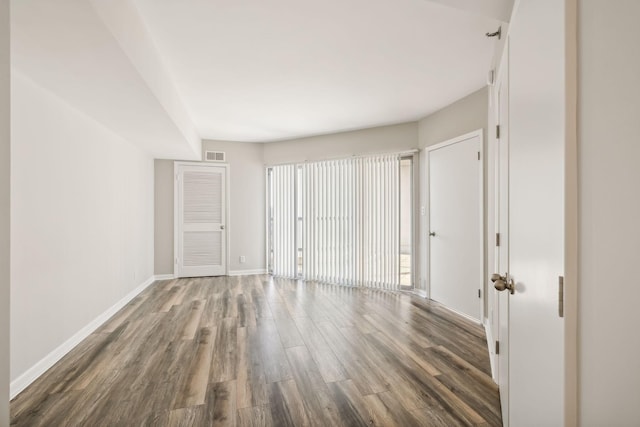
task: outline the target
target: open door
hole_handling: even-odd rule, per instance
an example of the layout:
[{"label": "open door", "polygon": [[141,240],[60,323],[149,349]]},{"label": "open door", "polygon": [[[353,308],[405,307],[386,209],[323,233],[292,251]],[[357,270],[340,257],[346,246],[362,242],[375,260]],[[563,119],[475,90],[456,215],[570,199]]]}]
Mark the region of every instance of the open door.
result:
[{"label": "open door", "polygon": [[566,80],[565,67],[565,2],[553,0],[523,0],[518,4],[517,15],[509,34],[509,272],[515,285],[515,294],[509,296],[509,414],[511,426],[546,425],[564,425],[565,396],[564,371],[565,356],[564,341],[564,320],[561,316],[561,279],[564,275],[565,137]]},{"label": "open door", "polygon": [[515,17],[512,21],[496,88],[498,92],[500,136],[496,153],[498,164],[498,229],[500,234],[499,265],[492,278],[498,292],[500,353],[498,357],[500,389],[505,426],[565,426],[565,327],[563,318],[562,293],[564,271],[565,227],[564,204],[566,128],[565,55],[563,40],[565,35],[565,3],[552,0],[523,0],[518,3]]},{"label": "open door", "polygon": [[227,231],[226,227],[227,213],[227,166],[206,164],[177,162],[174,167],[175,171],[175,273],[176,277],[218,276],[227,274]]}]

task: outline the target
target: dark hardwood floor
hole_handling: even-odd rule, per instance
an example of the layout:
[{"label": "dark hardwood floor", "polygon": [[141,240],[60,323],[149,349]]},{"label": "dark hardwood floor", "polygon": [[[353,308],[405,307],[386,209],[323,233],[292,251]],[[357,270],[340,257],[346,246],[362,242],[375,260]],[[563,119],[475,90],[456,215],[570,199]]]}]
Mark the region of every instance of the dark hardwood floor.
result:
[{"label": "dark hardwood floor", "polygon": [[427,300],[403,293],[309,283],[259,276],[167,280],[154,283],[11,402],[11,425],[24,426],[415,426],[501,425],[498,389],[491,379],[484,329]]}]

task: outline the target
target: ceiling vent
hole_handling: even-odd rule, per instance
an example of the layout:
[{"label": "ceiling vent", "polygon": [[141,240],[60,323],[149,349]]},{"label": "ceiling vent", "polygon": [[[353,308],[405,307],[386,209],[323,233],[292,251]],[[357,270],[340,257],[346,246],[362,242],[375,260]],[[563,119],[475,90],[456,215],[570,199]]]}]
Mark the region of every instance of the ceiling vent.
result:
[{"label": "ceiling vent", "polygon": [[205,161],[214,162],[225,162],[225,152],[210,151],[206,151],[205,154]]}]

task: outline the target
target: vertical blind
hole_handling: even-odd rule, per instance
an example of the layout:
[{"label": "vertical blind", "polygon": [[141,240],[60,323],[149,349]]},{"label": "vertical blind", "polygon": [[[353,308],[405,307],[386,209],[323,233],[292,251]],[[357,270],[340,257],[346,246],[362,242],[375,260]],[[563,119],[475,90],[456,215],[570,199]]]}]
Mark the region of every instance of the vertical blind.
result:
[{"label": "vertical blind", "polygon": [[296,262],[296,246],[295,241],[296,209],[295,172],[297,167],[293,165],[277,166],[269,170],[269,196],[270,240],[270,266],[272,274],[285,277],[297,277]]},{"label": "vertical blind", "polygon": [[272,272],[277,275],[341,284],[396,289],[400,280],[400,159],[398,155],[381,155],[368,157],[316,162],[299,165],[274,166],[270,170],[270,204],[273,208],[271,236]]}]

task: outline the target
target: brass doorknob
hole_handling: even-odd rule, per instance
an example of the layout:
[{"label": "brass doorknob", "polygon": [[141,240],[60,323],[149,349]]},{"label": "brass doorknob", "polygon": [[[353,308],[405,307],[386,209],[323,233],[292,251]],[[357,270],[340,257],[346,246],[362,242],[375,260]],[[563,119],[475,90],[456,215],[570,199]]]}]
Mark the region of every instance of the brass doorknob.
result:
[{"label": "brass doorknob", "polygon": [[495,289],[499,291],[509,290],[511,295],[515,293],[515,286],[512,279],[508,278],[508,274],[506,272],[503,277],[499,274],[494,274],[491,276],[491,280],[494,284]]}]

